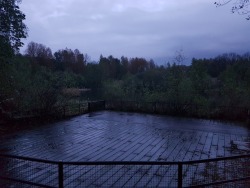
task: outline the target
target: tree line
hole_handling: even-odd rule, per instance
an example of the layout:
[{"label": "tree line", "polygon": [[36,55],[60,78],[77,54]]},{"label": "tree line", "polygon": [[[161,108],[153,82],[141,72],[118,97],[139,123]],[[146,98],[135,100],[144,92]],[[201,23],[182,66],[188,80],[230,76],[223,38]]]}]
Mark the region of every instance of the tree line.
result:
[{"label": "tree line", "polygon": [[[25,16],[19,9],[20,0],[6,0],[0,2],[0,104],[0,115],[16,112],[38,111],[42,114],[46,114],[51,112],[55,106],[67,104],[70,101],[75,101],[74,97],[65,95],[62,91],[68,88],[86,88],[91,88],[92,94],[83,93],[81,97],[86,100],[90,99],[123,100],[153,102],[172,103],[181,105],[190,104],[203,107],[196,112],[208,118],[211,113],[220,113],[217,107],[222,106],[231,107],[231,113],[223,112],[231,115],[233,113],[237,114],[241,113],[238,109],[250,109],[250,53],[240,55],[233,53],[219,55],[218,57],[206,59],[192,59],[191,65],[182,65],[183,58],[182,54],[177,54],[175,60],[163,66],[156,65],[153,60],[148,60],[139,57],[131,58],[124,57],[116,58],[111,55],[107,57],[101,55],[98,62],[91,62],[89,56],[81,52],[77,49],[73,50],[68,48],[59,50],[53,53],[50,48],[44,45],[33,42],[29,43],[24,55],[19,53],[19,49],[23,44],[20,39],[27,37],[27,28],[23,21],[25,20]],[[240,6],[238,10],[243,9],[248,1],[244,1],[245,4]]]},{"label": "tree line", "polygon": [[[192,59],[191,65],[183,65],[177,60],[164,65],[156,65],[153,60],[147,60],[143,58],[128,58],[126,57],[116,58],[111,55],[107,57],[101,55],[98,62],[91,62],[89,56],[81,52],[77,49],[73,50],[68,48],[59,50],[53,53],[50,48],[42,44],[32,42],[28,44],[25,54],[17,54],[7,63],[1,63],[1,94],[0,98],[2,106],[7,106],[15,111],[33,110],[38,108],[44,113],[50,112],[54,106],[67,103],[70,99],[62,95],[62,90],[66,88],[90,88],[92,93],[82,93],[82,99],[86,100],[91,99],[120,100],[140,101],[149,102],[163,102],[179,104],[191,104],[205,107],[202,110],[210,109],[216,110],[216,106],[222,106],[235,107],[235,111],[239,108],[250,109],[250,52],[240,55],[233,53],[223,54],[214,58],[204,59]],[[5,102],[11,99],[13,102]]]}]

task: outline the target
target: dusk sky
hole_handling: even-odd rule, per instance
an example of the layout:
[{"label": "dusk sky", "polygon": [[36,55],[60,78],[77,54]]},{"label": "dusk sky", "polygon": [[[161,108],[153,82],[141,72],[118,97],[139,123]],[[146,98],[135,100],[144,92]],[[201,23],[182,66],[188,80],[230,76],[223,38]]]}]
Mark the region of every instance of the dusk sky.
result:
[{"label": "dusk sky", "polygon": [[23,41],[25,45],[20,52],[23,52],[27,44],[32,41],[43,44],[51,48],[53,52],[64,48],[78,49],[82,52],[88,54],[91,58],[91,60],[98,61],[101,54],[104,56],[112,55],[118,58],[122,56],[131,57],[143,57],[148,59],[153,58],[157,64],[161,64],[167,61],[171,61],[177,51],[182,50],[189,63],[192,58],[205,58],[214,57],[222,53],[233,52],[241,54],[250,50],[250,39],[249,35],[250,25],[250,21],[247,21],[244,16],[230,13],[233,4],[229,4],[223,7],[216,7],[213,0],[115,0],[45,0],[41,1],[29,0],[23,0],[20,6],[21,11],[27,16],[25,22],[29,29],[29,37]]}]

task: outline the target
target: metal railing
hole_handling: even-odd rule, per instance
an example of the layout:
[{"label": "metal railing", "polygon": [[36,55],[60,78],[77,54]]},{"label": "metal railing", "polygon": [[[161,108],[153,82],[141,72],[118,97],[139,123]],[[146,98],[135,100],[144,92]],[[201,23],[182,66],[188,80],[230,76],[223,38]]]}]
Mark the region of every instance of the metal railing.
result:
[{"label": "metal railing", "polygon": [[162,102],[154,102],[132,101],[126,101],[120,100],[116,101],[112,100],[108,100],[106,103],[106,109],[113,110],[127,111],[138,112],[155,113],[160,114],[177,115],[186,116],[201,117],[220,119],[243,120],[245,120],[250,117],[249,107],[245,106],[246,107],[232,106],[211,106],[199,105],[190,103],[186,103]]},{"label": "metal railing", "polygon": [[119,187],[123,186],[132,187],[136,186],[141,187],[199,187],[219,185],[224,184],[228,187],[237,185],[242,185],[242,187],[249,185],[250,179],[250,155],[245,155],[210,159],[189,161],[172,162],[158,161],[110,161],[102,162],[98,161],[90,162],[75,162],[55,161],[31,158],[12,155],[0,154],[0,186],[12,185],[12,187],[21,187],[20,185],[25,185],[45,187],[81,187],[97,186],[112,187],[116,186]]},{"label": "metal railing", "polygon": [[35,109],[27,111],[17,112],[10,113],[8,119],[12,119],[18,121],[20,121],[26,119],[31,119],[33,118],[35,120],[40,118],[44,116],[49,116],[56,117],[60,118],[73,116],[96,111],[101,110],[105,110],[105,101],[101,100],[103,101],[88,101],[70,104],[60,105],[54,107],[48,111],[47,112],[41,109]]},{"label": "metal railing", "polygon": [[102,101],[89,101],[73,104],[67,105],[57,106],[54,111],[54,115],[58,116],[62,116],[65,117],[77,115],[90,112],[101,110],[105,110],[105,101],[101,100]]},{"label": "metal railing", "polygon": [[[173,115],[190,116],[202,118],[202,117],[220,119],[245,120],[249,123],[250,121],[250,111],[248,107],[223,106],[219,106],[209,107],[203,105],[189,104],[183,104],[163,102],[153,102],[131,101],[115,101],[109,100],[107,101],[101,100],[97,101],[80,102],[79,103],[55,106],[48,115],[56,116],[61,117],[67,117],[81,114],[101,110],[114,110],[134,112],[141,112],[162,114]],[[30,118],[35,117],[33,118],[39,117],[45,115],[38,109],[29,111],[11,114],[11,118],[17,119]]]},{"label": "metal railing", "polygon": [[106,109],[105,104],[106,102],[103,100],[99,100],[101,101],[94,101],[88,102],[88,110],[89,112],[101,110],[105,110]]}]

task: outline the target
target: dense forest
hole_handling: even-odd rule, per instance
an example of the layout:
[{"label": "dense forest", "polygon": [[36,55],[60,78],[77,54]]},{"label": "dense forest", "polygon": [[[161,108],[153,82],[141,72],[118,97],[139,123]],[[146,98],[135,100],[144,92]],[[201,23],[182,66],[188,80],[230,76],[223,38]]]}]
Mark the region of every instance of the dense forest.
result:
[{"label": "dense forest", "polygon": [[18,54],[7,61],[0,63],[0,85],[1,93],[0,98],[2,111],[13,112],[31,111],[37,109],[45,113],[49,113],[56,106],[65,104],[75,98],[74,95],[65,95],[65,89],[84,89],[88,88],[92,92],[84,92],[77,96],[77,100],[94,100],[98,99],[111,100],[141,101],[146,102],[163,102],[181,105],[190,104],[203,107],[203,111],[216,111],[218,107],[229,107],[237,113],[237,109],[246,110],[250,109],[250,52],[243,55],[238,55],[234,53],[224,54],[214,58],[206,59],[192,59],[191,65],[181,65],[182,56],[180,55],[165,65],[156,65],[153,60],[147,60],[143,58],[128,58],[126,57],[116,58],[111,55],[107,57],[100,56],[99,62],[91,62],[89,56],[76,49],[62,49],[52,53],[51,49],[42,44],[32,42],[28,44],[25,54]]}]

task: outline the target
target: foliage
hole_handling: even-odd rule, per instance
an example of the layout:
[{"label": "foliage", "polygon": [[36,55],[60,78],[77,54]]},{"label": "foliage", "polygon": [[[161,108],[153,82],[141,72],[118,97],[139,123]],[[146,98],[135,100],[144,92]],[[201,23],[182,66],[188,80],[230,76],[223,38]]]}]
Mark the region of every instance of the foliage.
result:
[{"label": "foliage", "polygon": [[91,99],[124,100],[148,102],[163,102],[172,105],[173,114],[183,114],[182,106],[191,106],[198,107],[195,115],[201,117],[211,117],[217,115],[216,117],[224,116],[229,111],[223,111],[217,106],[234,107],[234,114],[242,115],[238,108],[245,109],[250,108],[250,103],[249,99],[250,91],[250,53],[239,55],[232,53],[228,54],[224,54],[212,59],[193,59],[191,66],[185,66],[180,63],[174,63],[165,67],[155,65],[153,61],[142,58],[133,58],[129,59],[123,56],[119,59],[112,56],[105,57],[101,56],[99,62],[87,62],[86,56],[78,50],[67,49],[58,51],[53,54],[49,48],[41,44],[30,43],[27,48],[25,56],[21,55],[16,55],[12,63],[6,64],[1,64],[0,76],[1,100],[2,101],[12,98],[15,102],[15,109],[21,111],[34,110],[39,109],[41,113],[49,113],[55,106],[67,104],[70,101],[76,101],[76,98],[68,97],[63,96],[62,91],[67,88],[82,89],[89,88],[92,92],[83,93],[81,99]]},{"label": "foliage", "polygon": [[118,100],[124,97],[125,97],[123,91],[122,85],[122,81],[114,80],[111,80],[104,82],[103,87],[104,94],[103,92],[104,99],[105,98],[109,100]]},{"label": "foliage", "polygon": [[66,71],[66,70],[75,72],[75,73],[79,74],[83,73],[85,65],[86,65],[88,58],[88,56],[81,53],[80,52],[78,49],[73,50],[66,48],[67,49],[59,50],[54,53],[55,60],[56,64],[56,68],[57,70]]},{"label": "foliage", "polygon": [[19,46],[20,48],[23,44],[21,41],[22,38],[26,38],[27,36],[27,28],[23,21],[25,18],[25,16],[19,9],[18,3],[22,2],[19,0],[1,0],[0,3],[0,56],[0,60],[4,58],[5,59],[10,57],[15,53],[19,51]]}]

